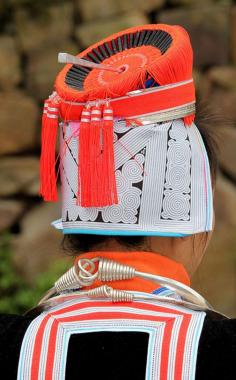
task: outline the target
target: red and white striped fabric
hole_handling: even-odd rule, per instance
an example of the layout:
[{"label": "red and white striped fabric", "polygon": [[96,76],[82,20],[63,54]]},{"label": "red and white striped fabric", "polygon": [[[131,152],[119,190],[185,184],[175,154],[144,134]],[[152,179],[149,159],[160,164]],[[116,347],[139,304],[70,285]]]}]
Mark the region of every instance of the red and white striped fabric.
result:
[{"label": "red and white striped fabric", "polygon": [[132,331],[149,333],[149,337],[146,372],[146,380],[184,380],[195,379],[195,373],[198,345],[204,319],[205,313],[191,310],[169,303],[162,303],[156,299],[155,295],[150,295],[150,300],[141,301],[135,301],[131,303],[112,303],[103,299],[93,300],[86,298],[71,298],[60,305],[42,313],[31,323],[24,337],[21,350],[18,371],[18,380],[60,380],[65,379],[68,344],[71,335],[99,331]]}]

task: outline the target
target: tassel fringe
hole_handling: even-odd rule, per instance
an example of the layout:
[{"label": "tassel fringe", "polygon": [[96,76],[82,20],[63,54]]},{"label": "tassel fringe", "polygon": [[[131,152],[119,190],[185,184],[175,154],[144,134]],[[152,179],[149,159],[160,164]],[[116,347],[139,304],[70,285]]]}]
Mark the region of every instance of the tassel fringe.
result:
[{"label": "tassel fringe", "polygon": [[91,121],[90,118],[90,112],[87,108],[83,110],[80,127],[79,138],[79,169],[78,204],[83,207],[103,207],[118,203],[115,174],[114,163],[113,132],[113,114],[112,109],[108,106],[104,107],[102,121],[102,109],[98,106],[94,106],[91,111]]},{"label": "tassel fringe", "polygon": [[[86,84],[83,90],[79,92],[70,88],[69,90],[65,84],[65,76],[68,69],[67,67],[59,74],[56,80],[56,87],[62,97],[66,95],[66,99],[81,102],[100,99],[112,98],[125,95],[128,92],[143,88],[147,79],[151,79],[160,85],[165,85],[190,79],[192,75],[193,52],[188,34],[183,27],[162,24],[146,25],[130,28],[115,34],[91,46],[77,56],[82,58],[96,50],[105,43],[115,53],[112,43],[118,38],[122,41],[124,35],[129,38],[135,34],[136,36],[144,30],[150,29],[152,31],[158,30],[170,34],[160,41],[161,46],[165,45],[167,39],[171,36],[172,41],[167,51],[163,54],[152,46],[145,45],[137,45],[132,49],[127,49],[116,51],[116,59],[123,65],[127,64],[129,68],[120,74],[114,73],[106,74],[106,83],[101,85],[99,79],[99,74],[96,70],[92,70],[86,77]],[[132,65],[132,54],[136,53],[146,58],[147,64],[136,67]],[[109,66],[110,61],[114,66],[114,56],[112,55],[103,62]]]},{"label": "tassel fringe", "polygon": [[57,195],[56,176],[55,168],[56,164],[55,152],[56,150],[56,142],[58,126],[59,106],[59,102],[52,98],[51,100],[50,98],[45,101],[42,119],[42,134],[41,141],[42,149],[41,147],[40,170],[40,194],[44,199],[46,201],[57,201],[58,197]]},{"label": "tassel fringe", "polygon": [[87,173],[91,170],[89,165],[90,161],[89,145],[90,131],[91,113],[89,107],[85,107],[82,112],[78,138],[79,138],[78,145],[79,149],[78,150],[78,158],[79,168],[78,183],[78,187],[77,204],[85,207],[84,205],[89,203],[90,199],[89,200],[90,190],[90,177]]},{"label": "tassel fringe", "polygon": [[191,115],[184,117],[184,123],[186,127],[190,127],[194,121],[195,117],[195,114],[194,114],[192,115]]},{"label": "tassel fringe", "polygon": [[106,104],[103,110],[103,152],[102,173],[104,180],[103,194],[101,196],[103,203],[107,205],[118,204],[118,198],[116,185],[115,168],[114,156],[113,133],[113,122],[114,124],[113,115],[113,111],[110,105]]}]

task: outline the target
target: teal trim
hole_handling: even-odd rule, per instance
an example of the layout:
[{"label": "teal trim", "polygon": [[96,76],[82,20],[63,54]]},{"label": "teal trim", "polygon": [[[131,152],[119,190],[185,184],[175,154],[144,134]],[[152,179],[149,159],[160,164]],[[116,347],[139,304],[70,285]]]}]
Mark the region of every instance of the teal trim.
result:
[{"label": "teal trim", "polygon": [[171,237],[183,237],[191,235],[192,234],[185,234],[168,232],[148,231],[136,230],[138,231],[120,230],[122,231],[116,230],[100,230],[84,229],[70,228],[68,229],[63,229],[63,234],[88,234],[92,235],[121,236],[150,236]]},{"label": "teal trim", "polygon": [[205,145],[201,135],[196,125],[197,137],[198,137],[200,146],[203,154],[204,160],[204,164],[206,179],[205,177],[207,189],[206,192],[207,201],[206,208],[206,222],[205,231],[210,231],[214,228],[212,227],[213,213],[213,204],[212,185],[211,174],[209,160]]}]

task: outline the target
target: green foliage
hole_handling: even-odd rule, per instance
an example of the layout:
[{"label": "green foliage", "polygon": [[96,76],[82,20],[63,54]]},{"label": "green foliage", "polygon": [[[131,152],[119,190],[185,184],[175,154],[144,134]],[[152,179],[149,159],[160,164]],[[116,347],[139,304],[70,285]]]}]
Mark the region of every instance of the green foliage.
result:
[{"label": "green foliage", "polygon": [[14,313],[21,314],[36,305],[44,293],[50,288],[57,278],[63,274],[68,268],[68,260],[61,259],[55,262],[51,268],[47,271],[38,275],[35,279],[33,286],[29,286],[23,278],[19,274],[13,264],[10,237],[9,235],[4,235],[0,240],[0,313]]}]

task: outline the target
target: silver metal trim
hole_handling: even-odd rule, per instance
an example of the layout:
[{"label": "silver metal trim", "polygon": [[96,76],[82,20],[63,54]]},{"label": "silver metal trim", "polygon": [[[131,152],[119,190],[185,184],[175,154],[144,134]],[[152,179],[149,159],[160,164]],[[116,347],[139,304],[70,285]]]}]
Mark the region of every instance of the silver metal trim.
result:
[{"label": "silver metal trim", "polygon": [[[78,260],[77,265],[73,267],[57,280],[54,287],[48,291],[46,295],[40,300],[39,305],[43,304],[48,301],[49,298],[57,294],[76,289],[81,289],[91,285],[98,279],[103,282],[131,280],[135,277],[146,279],[158,284],[159,285],[167,287],[182,297],[182,301],[195,305],[203,310],[212,309],[208,302],[197,292],[189,287],[175,280],[161,276],[155,275],[149,273],[138,271],[133,267],[108,259],[97,257],[92,259],[83,258]],[[89,291],[80,290],[82,291],[77,294],[89,296]],[[98,266],[96,270],[95,263],[98,262]]]},{"label": "silver metal trim", "polygon": [[195,113],[196,109],[195,104],[195,102],[163,111],[159,111],[155,113],[147,114],[139,116],[134,116],[126,118],[127,119],[132,121],[132,119],[138,119],[144,125],[152,124],[158,122],[162,122],[170,120],[173,120],[185,117]]}]

